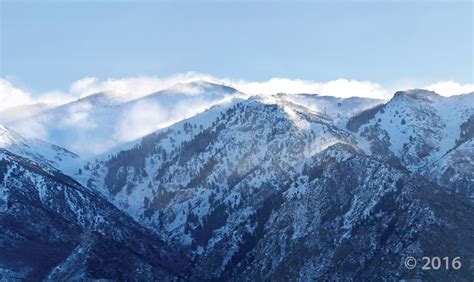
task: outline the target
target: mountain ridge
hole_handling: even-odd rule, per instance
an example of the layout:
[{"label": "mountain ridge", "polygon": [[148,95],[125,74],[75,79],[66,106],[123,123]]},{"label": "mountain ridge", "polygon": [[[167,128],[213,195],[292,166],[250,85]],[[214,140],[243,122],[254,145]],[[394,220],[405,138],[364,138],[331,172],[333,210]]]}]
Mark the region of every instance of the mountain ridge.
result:
[{"label": "mountain ridge", "polygon": [[[69,172],[79,190],[98,194],[98,200],[87,200],[93,208],[99,201],[115,212],[110,224],[119,223],[125,215],[128,223],[115,230],[121,234],[144,228],[151,241],[158,242],[164,257],[144,253],[138,257],[123,250],[143,249],[142,243],[127,243],[114,236],[103,236],[103,227],[82,235],[66,235],[68,231],[61,229],[65,237],[76,240],[58,260],[48,266],[47,279],[82,277],[109,279],[185,279],[193,281],[214,280],[314,280],[421,279],[466,280],[474,272],[470,264],[474,250],[464,243],[474,239],[473,160],[474,150],[472,120],[474,116],[473,94],[445,98],[422,89],[399,93],[386,103],[370,99],[335,99],[326,97],[293,95],[257,95],[249,97],[233,97],[202,112],[107,151]],[[62,177],[49,177],[58,170],[45,171],[34,177],[29,172],[20,178],[11,175],[9,171],[28,169],[30,161],[18,155],[19,163],[0,155],[5,162],[0,192],[0,213],[12,213],[11,186],[41,188],[45,182],[61,186]],[[461,257],[464,267],[459,271],[427,272],[417,268],[409,271],[402,265],[405,257],[442,256]],[[143,272],[127,276],[104,265],[93,267],[97,257],[104,253],[126,259],[115,264],[124,269],[134,264]],[[57,190],[49,186],[32,194],[47,195]],[[56,197],[54,201],[70,207],[68,199]],[[183,250],[173,263],[172,249]],[[162,261],[168,267],[155,266],[152,261]],[[72,201],[73,215],[81,208]],[[20,275],[26,269],[13,269]],[[49,205],[40,199],[39,206]],[[50,221],[41,216],[39,222]],[[40,228],[33,234],[43,234]]]},{"label": "mountain ridge", "polygon": [[[207,109],[213,105],[224,102],[236,95],[240,95],[238,91],[232,88],[211,83],[205,84],[188,83],[181,87],[177,86],[127,101],[107,92],[95,93],[77,100],[39,113],[24,120],[17,121],[9,126],[26,135],[36,136],[59,145],[70,149],[84,156],[91,156],[102,153],[108,149],[146,135],[156,130],[170,125],[175,122],[192,116]],[[197,89],[200,93],[187,93],[191,89]],[[169,108],[177,109],[171,112]],[[86,142],[89,146],[83,146]]]}]

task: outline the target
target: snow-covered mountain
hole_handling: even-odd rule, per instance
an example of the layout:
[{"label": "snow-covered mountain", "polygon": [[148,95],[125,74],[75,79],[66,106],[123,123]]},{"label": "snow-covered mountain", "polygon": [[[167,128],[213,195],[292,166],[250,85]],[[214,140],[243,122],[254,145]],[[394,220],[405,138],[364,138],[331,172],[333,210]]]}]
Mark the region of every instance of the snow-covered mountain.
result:
[{"label": "snow-covered mountain", "polygon": [[55,281],[95,279],[149,280],[158,277],[165,280],[173,280],[185,274],[181,271],[187,266],[186,255],[180,255],[175,248],[172,252],[159,237],[142,227],[116,208],[95,191],[85,188],[69,177],[50,167],[46,169],[41,164],[0,148],[0,238],[0,278],[5,281],[29,280],[36,281],[44,279]]},{"label": "snow-covered mountain", "polygon": [[242,95],[236,90],[229,87],[204,81],[197,81],[188,83],[181,83],[167,89],[139,98],[130,101],[111,92],[97,93],[66,104],[39,113],[22,120],[7,124],[12,128],[25,135],[37,137],[69,149],[83,156],[89,156],[101,153],[114,147],[144,136],[156,130],[170,125],[178,121],[192,116],[212,106],[235,96]]},{"label": "snow-covered mountain", "polygon": [[443,97],[433,92],[424,90],[410,90],[396,93],[393,99],[384,105],[363,113],[351,119],[348,124],[349,128],[356,132],[360,145],[367,153],[379,158],[386,160],[390,159],[398,161],[409,171],[422,174],[439,183],[450,186],[456,190],[463,191],[474,197],[474,179],[472,173],[474,166],[472,143],[474,135],[474,93],[449,97]]},{"label": "snow-covered mountain", "polygon": [[[233,183],[248,173],[266,171],[264,178],[273,178],[281,170],[287,169],[294,170],[302,160],[321,151],[335,143],[354,143],[350,135],[330,124],[326,118],[301,107],[283,100],[264,97],[256,97],[224,107],[218,107],[159,132],[146,137],[130,150],[119,152],[108,158],[86,166],[85,170],[93,176],[87,180],[89,186],[104,190],[105,194],[112,195],[118,205],[126,209],[138,219],[149,222],[150,226],[164,225],[165,230],[170,230],[169,238],[178,236],[180,241],[186,242],[183,224],[173,218],[165,221],[159,213],[155,213],[158,209],[157,202],[162,194],[180,194],[183,187],[195,188],[185,193],[197,193],[195,200],[201,202],[204,214],[209,196],[213,193],[229,193],[239,195]],[[173,214],[184,209],[188,203],[169,202],[164,205],[170,209],[167,213]],[[211,187],[200,187],[201,182],[207,183],[208,179],[213,179]],[[135,159],[135,163],[127,163],[132,155]],[[188,211],[180,218],[185,219]],[[226,191],[218,191],[218,186]]]},{"label": "snow-covered mountain", "polygon": [[[417,258],[438,256],[461,257],[465,263],[473,260],[473,247],[470,243],[473,238],[473,204],[467,199],[457,194],[450,193],[426,180],[363,155],[357,154],[339,161],[321,163],[317,160],[293,182],[287,191],[268,198],[254,218],[255,231],[247,234],[222,275],[226,279],[232,277],[259,280],[303,280],[340,281],[404,280],[417,279],[425,281],[444,280],[465,280],[472,277],[473,269],[469,265],[459,271],[423,271],[419,267],[409,271],[404,265],[404,260],[410,256]],[[210,258],[206,256],[202,270],[207,268]]]},{"label": "snow-covered mountain", "polygon": [[[55,260],[45,260],[48,266],[37,265],[23,257],[21,267],[5,263],[12,252],[0,257],[0,272],[11,276],[32,275],[38,271],[50,280],[85,278],[147,280],[188,279],[193,281],[226,280],[235,281],[292,280],[462,280],[473,278],[474,247],[469,244],[474,238],[474,146],[474,93],[446,98],[425,90],[400,91],[389,101],[358,98],[343,99],[314,95],[261,95],[248,98],[234,89],[215,84],[198,82],[183,84],[133,101],[116,101],[102,93],[64,106],[63,110],[90,104],[101,122],[97,130],[107,121],[112,125],[121,112],[138,117],[129,129],[140,126],[141,117],[152,119],[158,110],[149,106],[156,102],[177,112],[161,126],[137,132],[145,137],[117,145],[72,170],[65,170],[74,180],[60,171],[62,164],[57,162],[45,169],[29,155],[5,145],[1,155],[0,215],[29,222],[26,214],[34,214],[33,207],[49,214],[39,213],[37,228],[5,225],[13,235],[27,230],[47,246]],[[420,259],[424,256],[460,257],[464,266],[458,270],[423,271],[420,267],[410,270],[402,264],[408,255]],[[1,141],[5,144],[22,144],[23,138],[9,131]],[[208,109],[187,112],[181,105],[200,104],[203,98]],[[61,254],[51,248],[53,237],[66,246]],[[73,223],[76,233],[59,224],[56,218]],[[2,242],[22,242],[21,237],[7,235]],[[15,208],[23,203],[37,203],[26,208]],[[111,136],[111,126],[102,130]],[[109,257],[121,258],[109,264]],[[21,254],[24,250],[19,247],[15,251]],[[138,105],[139,112],[131,112]],[[39,226],[52,226],[44,230]]]},{"label": "snow-covered mountain", "polygon": [[[322,97],[320,107],[316,96],[311,107],[305,107],[301,97],[261,96],[215,108],[150,135],[137,142],[87,164],[80,179],[88,187],[99,190],[117,206],[170,242],[189,247],[196,265],[193,269],[192,279],[277,279],[360,279],[394,277],[398,279],[419,277],[434,278],[433,274],[403,269],[403,258],[409,255],[420,257],[428,253],[457,253],[472,260],[472,249],[464,249],[464,242],[473,236],[472,212],[474,203],[460,191],[472,191],[472,170],[463,170],[472,167],[473,156],[469,122],[472,110],[472,95],[444,98],[434,93],[417,90],[399,93],[385,105],[375,100],[365,106],[363,101],[356,101],[353,112],[342,114],[328,112],[328,108],[337,109],[352,100],[333,101]],[[468,153],[456,168],[463,173],[454,178],[446,178],[431,183],[435,162],[443,160],[451,167],[452,157],[460,155],[456,150]],[[446,279],[466,278],[473,270],[467,267],[463,272],[443,274]],[[459,237],[443,244],[442,230],[452,229]],[[422,150],[426,143],[432,145],[427,154]],[[452,216],[453,208],[462,216]],[[377,261],[377,266],[369,267],[372,261]],[[444,171],[452,170],[439,166]]]}]

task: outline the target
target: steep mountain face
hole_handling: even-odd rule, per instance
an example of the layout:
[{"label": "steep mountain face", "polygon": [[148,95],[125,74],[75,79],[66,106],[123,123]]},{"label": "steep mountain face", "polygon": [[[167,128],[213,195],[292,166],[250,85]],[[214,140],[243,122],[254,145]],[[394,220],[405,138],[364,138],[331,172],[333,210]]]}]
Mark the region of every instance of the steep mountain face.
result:
[{"label": "steep mountain face", "polygon": [[469,196],[472,199],[474,199],[474,162],[473,158],[474,154],[474,114],[471,114],[467,120],[460,125],[460,135],[456,142],[455,146],[451,149],[441,158],[435,162],[426,170],[425,175],[431,179],[442,185],[453,188],[454,190]]},{"label": "steep mountain face", "polygon": [[12,153],[4,149],[0,149],[0,230],[0,280],[10,281],[22,279],[38,281],[46,277],[55,281],[73,279],[141,279],[148,280],[152,279],[173,280],[183,275],[182,270],[186,267],[185,255],[180,255],[177,249],[170,253],[162,240],[153,233],[142,227],[107,201],[99,194],[84,187],[59,171]]},{"label": "steep mountain face", "polygon": [[474,104],[474,93],[450,97],[443,97],[433,92],[424,90],[410,90],[412,91],[397,92],[392,100],[385,105],[363,113],[350,119],[348,123],[348,128],[356,132],[360,145],[366,152],[382,159],[396,161],[412,172],[420,173],[445,186],[455,186],[455,190],[462,191],[470,196],[474,192],[472,184],[474,180],[471,173],[474,169],[472,142],[473,138]]},{"label": "steep mountain face", "polygon": [[428,178],[443,186],[468,196],[469,198],[474,199],[474,162],[473,158],[474,154],[474,140],[471,136],[471,139],[460,144],[448,152],[440,159],[429,166],[424,173]]},{"label": "steep mountain face", "polygon": [[136,139],[203,111],[212,106],[232,97],[242,94],[236,90],[229,87],[202,81],[198,81],[184,84],[180,84],[162,91],[129,101],[112,93],[105,92],[91,95],[70,103],[41,112],[26,119],[7,124],[22,134],[28,134],[73,150],[82,156],[89,156],[101,153],[114,147]]},{"label": "steep mountain face", "polygon": [[[265,199],[302,168],[303,161],[335,143],[353,143],[352,137],[329,123],[325,118],[302,107],[282,100],[276,101],[272,98],[253,98],[236,104],[218,112],[217,119],[204,126],[193,119],[182,122],[164,131],[148,136],[133,148],[119,153],[106,160],[100,160],[83,171],[91,177],[85,181],[91,187],[104,187],[103,193],[109,196],[115,204],[133,215],[135,219],[153,228],[168,240],[189,246],[198,254],[216,244],[212,234],[214,230],[236,227],[242,220],[246,220]],[[230,217],[235,217],[234,227],[225,226],[226,221],[230,221]],[[210,120],[205,116],[216,114],[212,111],[198,117],[203,120]]]},{"label": "steep mountain face", "polygon": [[[393,279],[456,280],[469,277],[473,270],[468,266],[461,271],[431,272],[418,269],[409,270],[403,266],[405,257],[441,256],[462,257],[465,262],[473,260],[473,247],[464,245],[473,239],[473,205],[460,195],[450,194],[420,177],[411,176],[405,171],[399,170],[366,156],[356,154],[349,158],[323,165],[317,160],[309,165],[287,191],[276,196],[266,210],[258,215],[256,221],[262,227],[254,234],[260,238],[246,255],[235,261],[237,266],[229,267],[226,276],[238,280],[245,277],[254,280],[294,279],[311,280],[345,280],[349,278],[357,281]],[[442,234],[450,234],[449,240]]]},{"label": "steep mountain face", "polygon": [[[172,245],[188,246],[194,259],[191,278],[196,280],[209,279],[244,280],[281,279],[368,279],[372,277],[419,278],[433,279],[436,274],[404,269],[403,259],[408,256],[463,256],[465,262],[472,260],[472,248],[464,248],[465,242],[473,239],[473,203],[463,195],[472,190],[472,167],[472,139],[469,118],[472,108],[472,96],[444,98],[432,93],[416,91],[398,94],[384,106],[374,102],[375,106],[355,115],[335,115],[302,106],[302,101],[288,98],[284,95],[256,97],[218,107],[155,133],[86,165],[78,179],[91,188],[99,190],[118,207],[133,216],[135,220],[151,228]],[[467,265],[463,271],[442,273],[445,279],[468,278],[473,268]],[[446,243],[444,233],[457,233]]]}]

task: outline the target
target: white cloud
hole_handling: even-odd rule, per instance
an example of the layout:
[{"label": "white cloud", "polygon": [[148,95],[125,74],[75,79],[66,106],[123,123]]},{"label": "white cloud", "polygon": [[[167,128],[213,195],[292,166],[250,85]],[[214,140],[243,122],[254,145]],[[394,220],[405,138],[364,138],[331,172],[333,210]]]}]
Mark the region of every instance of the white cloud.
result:
[{"label": "white cloud", "polygon": [[21,122],[15,125],[14,129],[18,132],[24,137],[29,138],[37,138],[43,140],[48,140],[49,135],[47,126],[45,126],[46,122],[48,122],[43,119],[31,119],[33,120],[28,120],[28,122]]},{"label": "white cloud", "polygon": [[30,93],[15,86],[9,81],[3,78],[0,78],[0,112],[4,110],[13,108],[21,106],[30,105],[38,103],[42,103],[54,105],[58,105],[66,103],[72,101],[78,97],[71,94],[59,91],[52,91],[40,94],[36,98]]},{"label": "white cloud", "polygon": [[164,122],[168,115],[167,109],[163,108],[159,103],[143,103],[139,102],[131,108],[126,110],[121,116],[118,122],[117,127],[115,130],[116,139],[123,141],[129,141],[145,135],[161,127],[160,124]]},{"label": "white cloud", "polygon": [[171,88],[172,90],[173,91],[189,95],[194,95],[201,94],[203,90],[198,87],[195,87],[188,84],[179,83]]},{"label": "white cloud", "polygon": [[99,92],[110,92],[129,100],[159,91],[174,86],[183,92],[190,94],[197,94],[194,89],[185,89],[186,85],[175,85],[179,83],[185,83],[197,80],[205,80],[232,86],[245,93],[254,95],[263,94],[275,94],[281,92],[290,94],[303,93],[307,93],[343,97],[347,97],[358,96],[382,99],[388,98],[393,94],[378,83],[367,81],[340,79],[324,82],[283,78],[271,78],[270,80],[261,82],[240,80],[222,79],[208,75],[190,72],[192,73],[179,74],[163,78],[155,77],[134,77],[118,79],[109,79],[101,81],[93,77],[86,77],[75,82],[71,85],[70,92],[78,95],[82,97]]},{"label": "white cloud", "polygon": [[79,97],[78,96],[73,94],[59,91],[51,91],[42,94],[38,97],[33,100],[33,103],[42,103],[49,104],[55,106],[67,103],[75,100]]},{"label": "white cloud", "polygon": [[90,111],[93,109],[93,105],[89,103],[81,103],[73,106],[68,109],[66,113],[64,113],[64,117],[58,122],[60,126],[70,128],[95,128],[96,125],[93,119],[95,117],[91,117]]},{"label": "white cloud", "polygon": [[324,95],[342,97],[347,97],[358,96],[374,98],[389,98],[391,93],[390,93],[379,84],[368,81],[359,81],[355,80],[339,79],[326,82],[319,82],[303,80],[295,80],[284,78],[273,78],[264,82],[254,82],[238,81],[234,82],[230,81],[230,84],[235,86],[245,93],[256,94],[275,94],[281,92],[291,94],[303,93]]},{"label": "white cloud", "polygon": [[229,100],[231,97],[225,97],[221,99],[202,99],[198,97],[193,97],[188,100],[176,101],[171,108],[167,107],[156,101],[137,101],[132,107],[125,109],[117,120],[117,124],[114,133],[114,139],[120,142],[127,142],[141,137],[159,129],[164,128],[182,120],[186,119],[206,110],[214,105],[223,103]]},{"label": "white cloud", "polygon": [[[163,78],[155,77],[135,77],[101,80],[94,77],[87,77],[73,82],[67,92],[53,91],[34,95],[13,85],[10,81],[0,78],[0,122],[8,123],[8,115],[12,116],[10,121],[23,121],[19,112],[34,113],[41,111],[41,107],[36,108],[35,103],[47,103],[53,105],[59,105],[98,92],[109,92],[119,96],[126,100],[130,100],[172,87],[170,93],[175,92],[187,94],[179,99],[171,99],[167,96],[157,100],[152,99],[142,103],[128,104],[116,114],[111,114],[114,108],[100,109],[85,101],[57,115],[49,115],[37,116],[15,124],[20,132],[64,146],[84,155],[100,153],[118,144],[139,138],[146,134],[192,116],[219,102],[214,95],[199,95],[203,89],[194,87],[182,83],[198,80],[205,80],[233,87],[245,93],[253,95],[263,94],[268,95],[282,92],[290,94],[301,93],[310,93],[341,97],[359,96],[382,99],[389,99],[394,91],[374,82],[343,79],[322,82],[282,78],[273,78],[263,82],[223,79],[196,73],[185,73]],[[411,88],[423,88],[435,91],[446,96],[470,92],[474,91],[474,84],[461,84],[451,81],[442,81],[423,87],[413,84],[408,87],[404,86],[392,90],[403,90]],[[25,107],[15,108],[23,105],[34,105]]]},{"label": "white cloud", "polygon": [[70,92],[75,93],[83,93],[89,91],[90,88],[95,87],[95,86],[97,82],[97,78],[93,77],[86,77],[72,83],[70,88]]},{"label": "white cloud", "polygon": [[[243,92],[254,95],[263,94],[275,94],[281,92],[290,94],[301,93],[307,93],[341,97],[359,96],[363,97],[388,99],[395,91],[414,87],[432,90],[446,96],[474,92],[474,84],[462,84],[452,81],[442,81],[426,86],[412,85],[393,90],[374,82],[345,79],[338,79],[325,82],[283,78],[272,78],[266,81],[254,81],[236,80],[224,78],[220,79],[210,75],[189,72],[165,77],[143,76],[120,78],[110,78],[102,81],[95,77],[85,77],[72,83],[68,91],[51,91],[34,95],[13,85],[9,80],[0,78],[0,110],[27,104],[40,103],[46,103],[54,105],[64,104],[75,99],[99,92],[109,92],[128,100],[144,96],[173,86],[177,89],[181,86],[177,83],[185,83],[197,80],[205,80],[220,83],[234,87]],[[195,90],[181,84],[182,91],[191,94],[197,94]]]},{"label": "white cloud", "polygon": [[109,92],[128,100],[141,97],[174,86],[179,83],[184,83],[197,80],[210,80],[215,81],[215,78],[209,75],[190,72],[189,73],[179,74],[162,78],[150,76],[142,76],[116,79],[114,78],[110,78],[102,81],[94,77],[86,77],[73,83],[70,88],[70,92],[82,97],[99,92]]},{"label": "white cloud", "polygon": [[[275,94],[281,92],[290,94],[305,93],[341,97],[351,97],[355,96],[382,99],[389,99],[395,91],[413,88],[420,88],[432,90],[442,95],[447,96],[472,92],[474,91],[474,84],[462,84],[452,81],[441,81],[427,86],[417,85],[402,85],[396,89],[392,89],[375,82],[346,79],[342,78],[325,82],[283,78],[272,78],[266,81],[254,81],[236,80],[225,78],[217,78],[213,76],[199,73],[190,72],[188,73],[178,74],[162,78],[150,76],[143,76],[123,78],[112,78],[105,80],[100,80],[94,77],[86,77],[71,84],[68,95],[63,94],[64,101],[71,97],[83,97],[94,93],[103,92],[110,92],[126,100],[138,98],[174,86],[178,89],[178,83],[185,83],[197,80],[205,80],[223,84],[234,87],[245,93],[254,95],[265,94]],[[186,85],[181,85],[182,91],[191,94],[196,94],[194,89],[185,89]]]},{"label": "white cloud", "polygon": [[426,86],[427,87],[423,87],[428,90],[434,91],[439,94],[445,96],[449,96],[469,93],[474,92],[474,84],[468,84],[470,83],[465,84],[461,84],[453,81],[442,81]]},{"label": "white cloud", "polygon": [[0,78],[0,111],[10,108],[30,103],[32,99],[30,93],[22,90],[14,86],[6,79]]}]

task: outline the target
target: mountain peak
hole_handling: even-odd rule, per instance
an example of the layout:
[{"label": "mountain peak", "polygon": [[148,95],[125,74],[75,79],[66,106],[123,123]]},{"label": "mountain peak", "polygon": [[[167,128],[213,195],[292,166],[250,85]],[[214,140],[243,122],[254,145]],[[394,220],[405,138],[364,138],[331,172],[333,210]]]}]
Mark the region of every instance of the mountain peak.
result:
[{"label": "mountain peak", "polygon": [[196,80],[194,81],[186,82],[182,82],[178,83],[171,87],[160,91],[162,93],[177,93],[191,95],[204,94],[208,95],[233,94],[239,93],[238,89],[216,82],[212,82],[205,80]]},{"label": "mountain peak", "polygon": [[403,98],[403,97],[430,102],[443,97],[433,91],[422,89],[411,89],[409,90],[401,91],[397,91],[392,99]]}]

